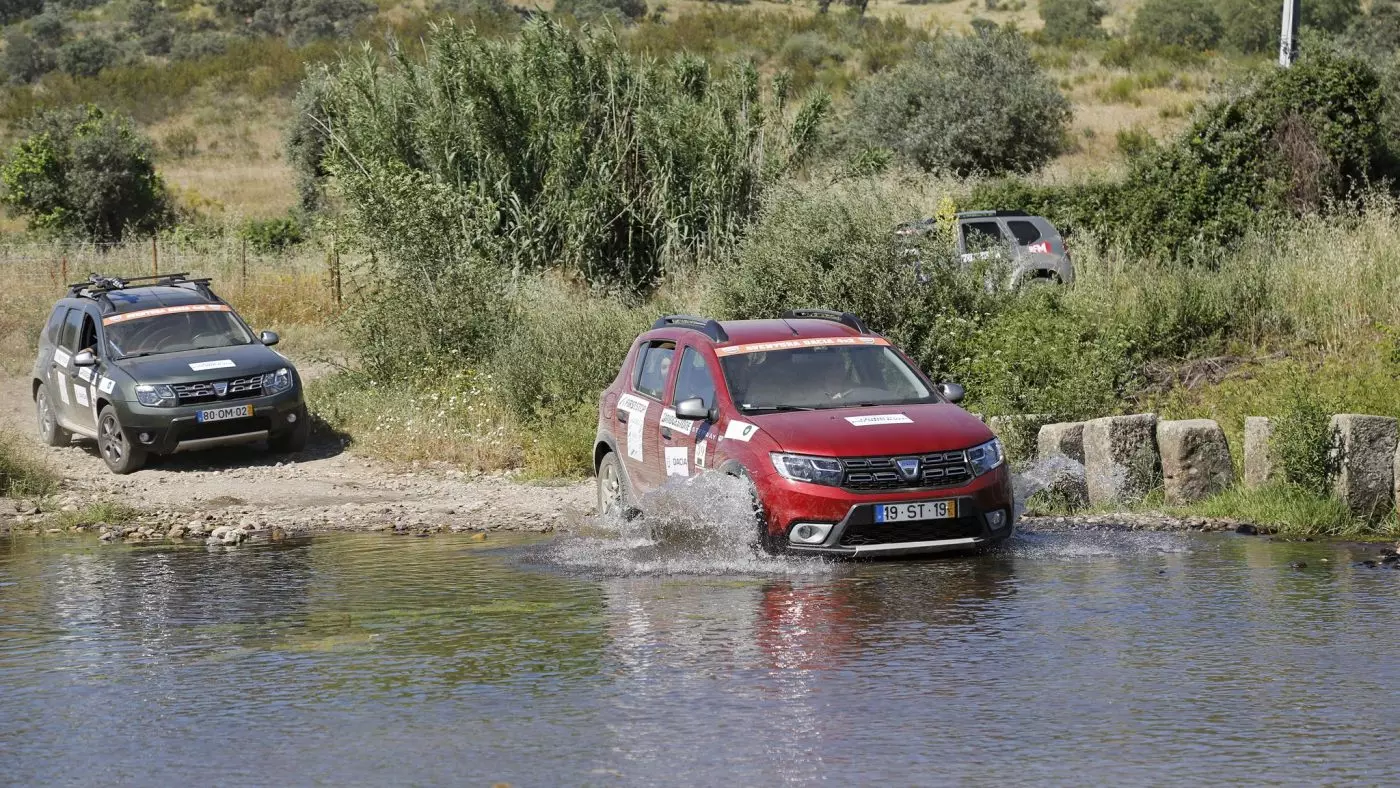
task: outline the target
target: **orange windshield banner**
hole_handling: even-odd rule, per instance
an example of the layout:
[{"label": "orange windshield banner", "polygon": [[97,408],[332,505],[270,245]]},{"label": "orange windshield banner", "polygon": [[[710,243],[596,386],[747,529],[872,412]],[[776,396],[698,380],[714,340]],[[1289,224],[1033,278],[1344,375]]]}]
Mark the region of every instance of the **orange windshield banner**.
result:
[{"label": "orange windshield banner", "polygon": [[222,304],[193,304],[187,305],[154,308],[107,316],[102,319],[103,326],[127,322],[133,320],[155,317],[171,314],[202,312],[228,312],[232,311],[228,305]]},{"label": "orange windshield banner", "polygon": [[882,337],[866,336],[848,337],[832,337],[785,340],[720,347],[716,348],[716,354],[721,357],[743,354],[831,346],[887,346],[891,343]]}]

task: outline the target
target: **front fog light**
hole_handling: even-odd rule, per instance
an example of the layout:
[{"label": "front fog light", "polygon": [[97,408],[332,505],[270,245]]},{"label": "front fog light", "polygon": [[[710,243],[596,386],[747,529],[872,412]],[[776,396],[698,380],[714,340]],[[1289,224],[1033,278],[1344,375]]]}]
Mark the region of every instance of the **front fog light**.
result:
[{"label": "front fog light", "polygon": [[998,530],[1002,528],[1006,521],[1006,510],[997,510],[989,512],[985,515],[988,527],[993,530]]},{"label": "front fog light", "polygon": [[829,524],[802,523],[795,526],[790,530],[789,541],[794,544],[817,545],[825,541],[832,528]]}]

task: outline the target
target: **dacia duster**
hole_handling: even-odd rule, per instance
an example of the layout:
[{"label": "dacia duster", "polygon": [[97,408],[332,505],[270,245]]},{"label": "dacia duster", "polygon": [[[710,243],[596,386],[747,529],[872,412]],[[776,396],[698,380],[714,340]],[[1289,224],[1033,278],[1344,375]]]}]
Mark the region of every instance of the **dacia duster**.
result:
[{"label": "dacia duster", "polygon": [[984,423],[955,405],[964,395],[960,385],[932,383],[904,353],[852,314],[799,309],[774,320],[725,321],[689,316],[665,316],[635,341],[614,382],[601,395],[594,453],[599,511],[627,511],[642,496],[664,484],[709,471],[747,479],[756,498],[757,540],[766,550],[863,556],[962,550],[999,543],[1012,535],[1015,517],[1011,480],[1001,444]]},{"label": "dacia duster", "polygon": [[41,335],[31,379],[41,440],[52,446],[65,445],[74,434],[97,440],[101,456],[111,471],[122,475],[141,468],[148,456],[263,441],[275,452],[300,452],[308,440],[309,427],[300,378],[292,362],[270,348],[280,340],[271,330],[255,335],[237,313],[211,290],[208,279],[189,279],[185,273],[123,280],[95,275],[87,282],[70,285],[68,294],[56,304]]}]

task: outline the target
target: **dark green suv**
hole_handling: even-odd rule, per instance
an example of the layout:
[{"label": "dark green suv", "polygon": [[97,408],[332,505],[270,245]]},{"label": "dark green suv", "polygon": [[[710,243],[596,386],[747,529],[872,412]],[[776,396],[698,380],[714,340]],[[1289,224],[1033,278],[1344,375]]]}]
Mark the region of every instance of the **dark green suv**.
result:
[{"label": "dark green suv", "polygon": [[94,275],[89,282],[71,285],[67,296],[57,303],[41,336],[31,381],[41,439],[50,446],[67,444],[74,433],[97,440],[102,458],[113,472],[124,475],[140,468],[149,454],[165,454],[262,441],[278,452],[300,452],[306,445],[309,427],[300,378],[291,361],[270,347],[279,341],[275,332],[254,333],[232,308],[210,289],[208,279],[189,279],[184,273],[124,280]]}]

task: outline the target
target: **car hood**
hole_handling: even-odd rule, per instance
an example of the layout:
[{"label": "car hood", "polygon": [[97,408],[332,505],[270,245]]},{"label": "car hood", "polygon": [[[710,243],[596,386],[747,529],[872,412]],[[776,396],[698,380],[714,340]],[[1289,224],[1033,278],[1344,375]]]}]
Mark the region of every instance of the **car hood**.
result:
[{"label": "car hood", "polygon": [[752,417],[753,421],[787,452],[825,456],[843,456],[850,457],[924,453],[965,449],[993,439],[993,434],[983,422],[955,405],[939,403],[904,406],[866,407],[778,413]]},{"label": "car hood", "polygon": [[115,366],[141,383],[182,383],[235,378],[275,371],[280,368],[292,366],[286,358],[260,343],[213,349],[201,349],[115,361]]}]

